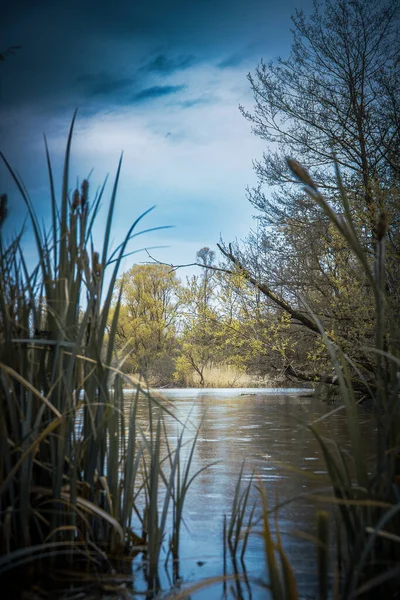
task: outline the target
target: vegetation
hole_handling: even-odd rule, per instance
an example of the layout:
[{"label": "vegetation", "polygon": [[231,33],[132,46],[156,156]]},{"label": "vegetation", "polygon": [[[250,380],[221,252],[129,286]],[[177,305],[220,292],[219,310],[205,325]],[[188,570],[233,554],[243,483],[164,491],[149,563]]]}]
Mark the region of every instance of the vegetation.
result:
[{"label": "vegetation", "polygon": [[[104,574],[124,571],[124,564],[141,550],[147,558],[149,588],[157,588],[157,566],[161,545],[169,529],[175,555],[179,547],[179,532],[185,495],[196,474],[190,473],[191,460],[181,467],[182,433],[174,446],[161,456],[161,442],[165,443],[163,415],[169,406],[150,395],[137,381],[124,375],[118,367],[118,330],[124,279],[118,279],[118,271],[129,242],[136,234],[142,215],[132,224],[121,244],[111,252],[109,242],[121,165],[120,160],[110,199],[102,250],[95,250],[91,234],[105,189],[90,203],[87,179],[69,196],[68,179],[74,116],[69,133],[64,165],[61,200],[57,202],[49,152],[46,146],[50,182],[51,228],[48,232],[42,230],[30,199],[23,185],[3,155],[4,161],[26,204],[36,243],[38,265],[31,268],[24,249],[22,233],[7,245],[0,238],[0,507],[0,576],[11,572],[12,597],[17,597],[20,580],[14,576],[16,569],[21,569],[23,585],[28,585],[26,565],[36,560],[41,570],[65,564],[60,558],[67,556],[67,564],[84,571],[89,567],[94,581],[100,583]],[[137,416],[144,402],[148,404],[148,432],[140,427]],[[7,210],[7,197],[1,196],[0,226],[3,234]],[[129,397],[125,395],[123,388],[127,383],[137,391]],[[160,493],[164,496],[163,507],[159,514]],[[113,295],[116,285],[118,289],[116,301]]]},{"label": "vegetation", "polygon": [[[202,271],[181,283],[174,269],[162,264],[135,265],[121,275],[120,268],[145,212],[130,227],[123,242],[112,251],[110,239],[121,164],[120,160],[111,194],[102,247],[97,251],[92,232],[106,187],[90,202],[88,180],[69,194],[69,163],[75,115],[68,136],[60,202],[57,201],[49,151],[45,145],[50,184],[51,230],[43,230],[25,188],[5,157],[1,156],[26,205],[36,245],[37,266],[28,264],[22,233],[8,243],[0,239],[0,575],[24,568],[30,562],[58,568],[61,556],[94,574],[120,572],[138,552],[143,552],[150,596],[159,591],[157,569],[166,539],[176,579],[185,499],[196,475],[191,471],[198,431],[190,444],[183,464],[187,423],[182,425],[173,448],[163,418],[170,405],[150,393],[142,381],[163,385],[209,384],[208,375],[217,368],[241,376],[263,377],[272,375],[306,381],[324,379],[337,387],[346,418],[351,449],[348,453],[320,433],[317,421],[308,425],[323,454],[333,492],[318,499],[322,504],[316,515],[316,556],[320,599],[327,599],[332,588],[336,598],[373,597],[378,587],[385,598],[396,597],[400,579],[400,490],[399,225],[399,1],[383,5],[368,1],[325,0],[308,19],[299,11],[294,18],[294,39],[291,56],[266,65],[263,61],[250,81],[256,103],[253,113],[241,110],[259,136],[272,144],[256,167],[259,183],[248,195],[258,212],[258,227],[243,244],[220,244],[221,263],[209,248],[200,249],[195,260]],[[243,464],[237,480],[230,515],[225,521],[223,541],[234,562],[240,549],[242,559],[254,530],[263,538],[268,580],[261,584],[278,600],[298,598],[297,582],[277,527],[270,522],[280,507],[269,508],[266,492],[253,474],[246,482]],[[360,400],[367,401],[378,432],[373,464],[367,462],[358,413]],[[253,484],[261,496],[261,530],[257,530]],[[7,215],[7,196],[0,196],[0,227],[3,233]],[[139,425],[138,414],[145,404],[148,429]],[[336,539],[327,509],[334,506]],[[335,538],[336,557],[330,555],[330,539]],[[264,189],[264,184],[274,187],[271,196]],[[123,392],[127,386],[135,388],[129,396]]]},{"label": "vegetation", "polygon": [[196,371],[201,385],[208,385],[202,374],[205,368],[228,362],[248,374],[312,382],[320,380],[337,383],[324,338],[309,311],[318,317],[330,342],[338,344],[351,359],[354,384],[360,392],[367,392],[363,379],[373,386],[375,356],[368,350],[375,337],[375,309],[372,285],[365,275],[364,265],[357,261],[352,247],[317,204],[305,193],[287,163],[287,155],[303,164],[334,211],[345,218],[334,162],[341,170],[341,187],[345,190],[355,233],[371,269],[375,262],[381,214],[387,222],[385,273],[388,303],[395,319],[399,319],[400,259],[399,187],[400,173],[400,109],[399,105],[400,61],[400,2],[377,3],[372,0],[328,0],[316,2],[313,14],[308,18],[299,10],[293,18],[293,43],[289,58],[259,64],[254,74],[247,76],[256,102],[253,111],[240,108],[256,134],[268,143],[262,158],[254,163],[258,183],[247,195],[257,212],[257,227],[243,243],[220,243],[221,260],[218,264],[209,248],[200,250],[196,263],[204,272],[187,283],[185,297],[187,319],[179,335],[175,380],[184,384]]},{"label": "vegetation", "polygon": [[249,200],[257,210],[258,226],[242,246],[222,244],[220,249],[227,262],[227,270],[238,272],[265,297],[265,319],[274,310],[286,315],[290,323],[291,350],[284,360],[285,372],[305,381],[319,379],[324,370],[329,381],[331,368],[326,346],[306,307],[312,309],[323,325],[329,340],[339,344],[363,373],[370,372],[375,359],[366,348],[373,342],[375,316],[372,288],[347,239],[342,237],[329,219],[299,186],[285,159],[288,155],[304,164],[334,210],[344,215],[332,160],[333,154],[341,172],[341,184],[346,191],[355,231],[371,266],[375,260],[380,215],[384,212],[389,224],[386,246],[386,274],[388,300],[395,317],[399,318],[399,181],[400,169],[399,158],[400,140],[398,95],[400,78],[399,19],[399,1],[384,4],[367,1],[328,0],[316,3],[314,12],[309,19],[299,10],[293,18],[294,38],[290,57],[266,64],[263,60],[249,80],[255,101],[254,111],[241,110],[252,126],[255,133],[268,143],[262,159],[254,164],[259,183],[248,194]]},{"label": "vegetation", "polygon": [[[217,262],[213,251],[205,247],[198,252],[196,262],[203,272],[181,285],[180,310],[170,316],[175,319],[175,352],[169,355],[162,385],[185,385],[196,378],[201,386],[210,385],[204,377],[205,370],[228,363],[248,375],[284,380],[336,382],[323,336],[309,313],[309,308],[318,317],[329,340],[339,345],[352,361],[352,374],[357,390],[367,392],[358,369],[372,386],[374,357],[368,349],[374,338],[375,314],[373,290],[347,239],[343,238],[321,208],[302,190],[287,164],[287,155],[304,165],[334,210],[344,217],[334,160],[340,169],[342,186],[346,192],[355,231],[370,266],[375,263],[380,214],[385,214],[387,221],[385,276],[389,304],[395,318],[399,317],[399,250],[400,246],[399,199],[400,112],[398,98],[400,77],[399,2],[377,3],[372,0],[325,0],[316,2],[313,14],[308,18],[299,10],[293,18],[293,43],[289,58],[259,64],[254,74],[247,76],[256,102],[253,110],[240,109],[256,134],[268,143],[262,158],[254,164],[259,183],[247,195],[257,212],[257,227],[243,243],[218,244],[222,261]],[[153,340],[155,362],[160,352]]]},{"label": "vegetation", "polygon": [[116,348],[124,359],[123,370],[133,373],[141,373],[144,378],[156,385],[164,385],[172,381],[175,364],[174,360],[177,350],[177,331],[181,304],[180,295],[180,283],[175,274],[168,267],[161,265],[135,265],[120,278],[117,285],[123,290],[120,298],[118,293],[115,298],[115,304],[108,323],[112,324],[112,317],[115,313],[116,306],[119,306],[119,315],[116,328]]},{"label": "vegetation", "polygon": [[[400,439],[399,368],[397,341],[397,324],[390,307],[385,278],[385,260],[386,216],[382,214],[377,228],[375,272],[370,268],[368,256],[357,234],[346,193],[339,180],[343,217],[335,213],[305,169],[294,161],[288,161],[291,171],[306,187],[306,193],[321,207],[331,223],[351,249],[372,288],[375,307],[375,345],[369,349],[375,357],[374,372],[375,388],[368,388],[375,415],[378,434],[372,469],[366,458],[366,449],[361,436],[355,391],[350,371],[352,361],[340,348],[329,340],[317,316],[313,317],[326,343],[339,385],[352,447],[350,457],[331,440],[326,440],[319,433],[317,424],[311,424],[310,429],[317,438],[324,456],[334,495],[330,501],[337,507],[338,546],[336,567],[340,597],[345,599],[357,596],[375,597],[376,589],[386,597],[393,597],[398,587],[400,547],[399,490],[399,466],[398,451]],[[322,598],[327,597],[328,584],[327,539],[328,524],[326,515],[321,511],[318,515],[317,539],[320,594]],[[269,546],[268,519],[264,509],[264,533],[271,581],[275,580],[271,555],[275,554],[275,545]],[[283,596],[279,588],[274,594],[274,598],[296,598],[295,588]],[[386,334],[386,321],[395,334],[389,338]]]},{"label": "vegetation", "polygon": [[[192,370],[198,373],[201,385],[208,385],[202,374],[204,368],[227,360],[247,373],[308,381],[336,381],[324,339],[309,310],[318,317],[329,340],[339,345],[352,361],[352,374],[357,390],[367,391],[357,369],[372,386],[374,357],[368,349],[374,340],[375,312],[373,288],[346,237],[341,235],[323,211],[302,189],[287,164],[286,156],[303,163],[334,211],[345,218],[334,163],[340,168],[342,186],[346,193],[355,233],[371,268],[375,262],[380,215],[384,214],[388,224],[385,267],[388,301],[395,318],[399,318],[399,281],[400,244],[399,201],[400,110],[399,106],[400,60],[399,2],[377,3],[372,0],[325,0],[317,3],[310,19],[298,10],[293,18],[293,43],[289,58],[260,63],[254,74],[247,76],[256,102],[253,110],[240,109],[257,135],[267,142],[262,159],[254,163],[258,183],[247,195],[257,212],[257,227],[243,243],[219,243],[222,259],[218,264],[208,249],[197,257],[197,265],[214,273],[196,278],[186,286],[186,312],[190,312],[178,344],[180,348],[175,379],[184,382]],[[201,300],[201,291],[207,284],[207,303]]]},{"label": "vegetation", "polygon": [[[382,213],[377,232],[375,269],[371,268],[369,258],[357,234],[346,193],[338,178],[342,208],[340,216],[326,200],[309,174],[298,162],[288,160],[292,172],[305,186],[305,191],[324,212],[341,237],[346,241],[371,286],[375,308],[375,343],[368,349],[375,358],[373,371],[375,387],[364,381],[373,411],[371,417],[376,423],[377,435],[371,464],[366,445],[370,441],[362,439],[359,419],[357,394],[351,374],[354,364],[342,348],[329,339],[317,315],[310,310],[310,314],[326,345],[340,390],[341,406],[333,410],[345,409],[351,448],[349,452],[343,450],[336,441],[322,436],[319,427],[320,418],[306,426],[316,438],[325,461],[333,495],[324,493],[314,498],[323,506],[316,511],[315,547],[319,594],[321,600],[331,597],[346,600],[356,598],[397,597],[400,577],[400,500],[399,493],[400,471],[399,451],[400,437],[400,365],[398,345],[398,324],[390,307],[385,276],[385,245],[387,230],[386,217]],[[224,527],[224,537],[232,555],[233,564],[242,538],[242,560],[250,532],[260,534],[263,540],[267,575],[267,581],[255,583],[269,590],[274,600],[296,600],[299,596],[296,575],[287,556],[279,530],[278,511],[286,502],[269,509],[266,490],[258,483],[256,487],[261,497],[262,510],[260,519],[254,523],[254,504],[250,507],[253,475],[243,487],[243,465],[236,484],[229,521]],[[235,578],[248,580],[244,567],[242,572],[235,568]],[[332,507],[334,511],[335,527],[327,509]],[[329,540],[335,537],[335,554]],[[387,323],[393,334],[389,337],[386,333]],[[185,589],[185,594],[195,591],[196,587]],[[322,419],[330,417],[328,412]]]},{"label": "vegetation", "polygon": [[[170,266],[155,263],[134,266],[120,278],[119,283],[124,283],[121,298],[115,294],[115,303],[119,303],[119,316],[116,332],[116,347],[119,352],[121,371],[133,375],[140,374],[153,386],[237,387],[241,385],[260,386],[266,383],[282,384],[288,381],[284,371],[296,351],[296,341],[292,339],[290,320],[283,311],[269,307],[260,291],[249,286],[241,272],[234,273],[215,264],[214,252],[204,247],[197,254],[198,265],[202,267],[202,273],[186,279],[185,285],[177,278]],[[114,312],[112,307],[109,320],[110,328]]]}]

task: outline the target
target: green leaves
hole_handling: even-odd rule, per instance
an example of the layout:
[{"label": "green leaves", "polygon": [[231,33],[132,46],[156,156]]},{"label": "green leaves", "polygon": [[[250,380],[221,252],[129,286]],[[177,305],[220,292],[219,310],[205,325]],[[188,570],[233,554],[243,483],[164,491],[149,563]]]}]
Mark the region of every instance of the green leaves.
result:
[{"label": "green leaves", "polygon": [[111,310],[108,326],[111,326],[114,311],[118,308],[119,313],[115,328],[114,346],[123,357],[130,353],[123,367],[125,371],[133,373],[141,373],[146,380],[150,379],[153,385],[164,385],[171,380],[174,367],[174,358],[176,354],[178,345],[177,334],[179,323],[181,303],[180,294],[181,288],[180,283],[175,274],[167,266],[155,264],[148,265],[135,265],[120,278],[121,294],[119,300],[115,302]]}]

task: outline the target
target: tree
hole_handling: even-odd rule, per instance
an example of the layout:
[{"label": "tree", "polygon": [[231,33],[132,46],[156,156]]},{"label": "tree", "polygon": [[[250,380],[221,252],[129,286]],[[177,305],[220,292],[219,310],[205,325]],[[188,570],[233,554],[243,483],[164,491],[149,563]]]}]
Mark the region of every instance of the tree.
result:
[{"label": "tree", "polygon": [[[319,331],[308,312],[308,306],[317,314],[332,340],[342,345],[354,360],[368,369],[368,359],[363,349],[372,340],[374,312],[369,286],[349,247],[337,234],[319,207],[298,185],[296,174],[288,165],[287,156],[299,160],[308,170],[312,179],[339,213],[344,211],[341,199],[346,192],[357,231],[372,262],[374,258],[379,215],[386,212],[389,222],[387,268],[391,303],[398,307],[400,242],[399,232],[400,126],[400,61],[399,0],[394,0],[385,5],[369,0],[328,0],[316,2],[313,14],[308,20],[301,10],[294,15],[293,45],[289,58],[269,63],[261,62],[254,75],[248,75],[255,102],[253,113],[241,108],[243,115],[251,122],[254,133],[268,143],[262,159],[254,163],[259,183],[248,192],[249,200],[258,211],[260,233],[256,246],[252,235],[243,247],[220,245],[220,249],[230,265],[240,270],[247,281],[290,316],[294,329],[303,331],[307,355],[315,361],[319,372],[327,360],[318,339]],[[333,157],[341,173],[339,185]]]},{"label": "tree", "polygon": [[[375,202],[374,183],[378,182],[381,189],[390,192],[394,180],[398,182],[400,171],[399,151],[400,147],[400,39],[398,21],[400,14],[399,0],[392,0],[386,5],[370,0],[327,0],[316,2],[313,15],[308,20],[302,11],[297,11],[293,18],[294,38],[291,54],[287,60],[279,59],[268,64],[262,61],[256,70],[256,76],[248,75],[255,102],[254,112],[241,111],[252,124],[254,133],[273,145],[266,149],[262,160],[255,163],[259,184],[250,194],[250,201],[261,210],[266,224],[285,224],[290,216],[297,216],[299,211],[307,218],[315,214],[315,208],[293,185],[294,179],[286,161],[287,156],[298,160],[310,171],[313,178],[326,196],[337,200],[337,188],[335,174],[331,168],[333,152],[347,186],[352,191],[355,207],[366,210],[371,229],[375,229],[377,216]],[[263,192],[264,183],[277,187],[269,200]]]},{"label": "tree", "polygon": [[215,362],[221,361],[223,348],[223,343],[215,295],[215,291],[217,282],[215,272],[212,268],[214,264],[215,253],[206,247],[198,251],[196,256],[199,266],[204,267],[201,276],[195,275],[187,279],[187,284],[182,292],[182,300],[185,307],[185,315],[181,340],[181,353],[178,359],[176,367],[175,380],[179,382],[185,382],[193,371],[198,375],[200,386],[205,387],[204,370]]},{"label": "tree", "polygon": [[121,356],[126,358],[124,365],[125,369],[135,373],[139,372],[146,378],[151,380],[155,385],[162,385],[170,382],[175,368],[175,361],[177,349],[177,331],[179,318],[181,285],[176,275],[169,267],[164,265],[153,264],[149,265],[135,265],[127,272],[123,274],[119,282],[123,287],[120,312],[116,335]]},{"label": "tree", "polygon": [[252,375],[264,377],[269,376],[279,378],[297,354],[297,337],[291,326],[289,315],[263,294],[257,286],[250,285],[243,271],[239,269],[228,276],[225,272],[217,272],[219,287],[219,311],[221,322],[224,332],[224,351],[229,363]]}]

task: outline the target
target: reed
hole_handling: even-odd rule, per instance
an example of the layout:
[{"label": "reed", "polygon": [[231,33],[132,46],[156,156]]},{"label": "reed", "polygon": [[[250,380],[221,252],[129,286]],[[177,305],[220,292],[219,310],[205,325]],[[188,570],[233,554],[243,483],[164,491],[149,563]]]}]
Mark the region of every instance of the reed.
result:
[{"label": "reed", "polygon": [[250,532],[251,531],[253,518],[256,507],[256,502],[254,502],[249,512],[248,510],[250,495],[253,485],[253,474],[251,474],[250,479],[242,486],[245,461],[243,461],[236,483],[231,512],[226,533],[226,537],[230,551],[232,556],[236,556],[240,541],[243,540],[242,545],[241,557],[242,561],[244,557]]},{"label": "reed", "polygon": [[[337,178],[344,218],[336,214],[302,166],[292,160],[288,162],[295,176],[305,185],[306,190],[341,234],[363,269],[364,274],[375,300],[375,345],[365,351],[376,357],[372,371],[363,370],[361,365],[356,365],[336,346],[328,339],[318,318],[310,311],[324,339],[337,380],[341,399],[345,411],[351,446],[350,454],[344,452],[334,441],[323,438],[318,431],[318,423],[311,424],[310,429],[316,437],[323,453],[334,493],[333,497],[325,500],[335,506],[340,534],[338,538],[338,566],[340,581],[340,597],[345,599],[360,595],[367,597],[376,593],[376,586],[388,598],[395,593],[400,581],[399,561],[400,557],[400,500],[399,487],[400,465],[399,456],[400,434],[400,361],[398,357],[398,324],[390,312],[386,291],[385,262],[385,238],[387,231],[387,221],[385,213],[381,213],[376,230],[376,247],[374,265],[357,235],[348,199],[337,167]],[[360,381],[365,391],[364,398],[370,402],[376,422],[377,437],[372,466],[367,459],[369,455],[360,431],[357,389]],[[326,572],[326,563],[320,556],[319,563],[320,577]],[[319,531],[322,542],[325,535],[320,523]]]},{"label": "reed", "polygon": [[[150,434],[150,440],[138,429],[137,414],[139,402],[146,400],[161,410],[169,410],[157,398],[153,397],[135,380],[121,373],[118,368],[121,359],[114,348],[122,288],[114,292],[121,262],[129,254],[128,245],[136,236],[150,230],[140,228],[141,221],[151,209],[138,217],[129,228],[123,240],[113,251],[110,246],[112,225],[122,162],[121,156],[112,188],[102,245],[96,249],[93,239],[93,230],[105,192],[105,183],[93,201],[89,197],[89,184],[85,179],[79,187],[69,194],[69,169],[75,114],[69,131],[65,155],[60,199],[57,198],[49,150],[45,139],[47,165],[50,184],[51,230],[44,231],[27,190],[5,157],[1,157],[26,205],[36,246],[37,265],[31,268],[24,250],[22,233],[6,245],[2,234],[0,243],[0,575],[37,559],[50,558],[56,565],[58,557],[65,555],[83,565],[88,562],[96,569],[104,568],[116,557],[129,558],[145,548],[155,561],[159,544],[159,526],[155,522],[148,547],[131,526],[139,504],[138,497],[147,489],[150,504],[146,508],[151,518],[157,501],[157,481],[160,471],[161,420]],[[144,453],[151,451],[150,479],[142,480],[141,465]],[[3,234],[8,199],[1,197],[0,225]],[[134,399],[127,401],[122,389],[127,382],[137,390]],[[165,528],[166,509],[163,510],[161,532]]]},{"label": "reed", "polygon": [[[189,489],[196,478],[204,471],[217,463],[218,461],[211,462],[192,473],[192,469],[194,454],[198,438],[205,415],[196,429],[193,439],[189,440],[185,462],[183,459],[183,449],[186,444],[184,441],[184,435],[190,423],[190,414],[177,439],[177,444],[175,449],[171,449],[168,443],[168,456],[170,460],[170,474],[169,483],[173,500],[172,519],[172,532],[170,540],[170,550],[176,565],[179,558],[180,536],[182,523],[184,525],[184,505]],[[168,440],[167,434],[164,439]]]}]

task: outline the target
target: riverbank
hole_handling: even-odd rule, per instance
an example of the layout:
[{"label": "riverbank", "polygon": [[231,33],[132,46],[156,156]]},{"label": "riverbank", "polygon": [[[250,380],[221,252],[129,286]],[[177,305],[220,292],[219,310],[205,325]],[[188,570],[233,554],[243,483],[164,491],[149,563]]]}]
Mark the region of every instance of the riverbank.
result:
[{"label": "riverbank", "polygon": [[[173,380],[166,384],[162,384],[155,378],[150,379],[148,382],[149,387],[159,389],[190,388],[199,389],[203,388],[210,389],[219,389],[230,388],[234,389],[247,388],[261,389],[262,388],[277,388],[281,389],[295,386],[297,388],[307,388],[314,387],[308,382],[295,382],[283,376],[258,376],[254,374],[249,374],[233,366],[224,364],[224,365],[211,366],[205,367],[203,371],[204,385],[202,386],[199,374],[194,371],[188,374],[184,381],[177,381]],[[139,374],[132,374],[133,379],[139,379]]]}]

